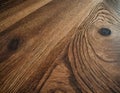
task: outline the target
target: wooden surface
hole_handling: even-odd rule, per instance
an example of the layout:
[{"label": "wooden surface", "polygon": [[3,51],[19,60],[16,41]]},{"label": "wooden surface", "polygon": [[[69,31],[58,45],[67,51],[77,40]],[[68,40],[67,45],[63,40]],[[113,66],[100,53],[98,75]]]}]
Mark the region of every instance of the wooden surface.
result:
[{"label": "wooden surface", "polygon": [[[0,93],[120,93],[120,0],[0,0]],[[107,35],[106,31],[100,32],[102,28],[108,29],[112,33]]]}]

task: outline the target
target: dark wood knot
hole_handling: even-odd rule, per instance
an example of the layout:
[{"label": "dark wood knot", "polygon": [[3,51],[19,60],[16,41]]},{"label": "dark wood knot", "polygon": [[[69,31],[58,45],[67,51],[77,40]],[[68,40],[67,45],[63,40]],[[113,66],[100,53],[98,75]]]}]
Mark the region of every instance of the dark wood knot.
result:
[{"label": "dark wood knot", "polygon": [[20,39],[18,38],[14,38],[9,42],[8,47],[8,49],[13,51],[18,49],[19,43],[20,43]]},{"label": "dark wood knot", "polygon": [[111,30],[107,28],[102,28],[98,31],[99,33],[100,34],[104,36],[108,36],[111,35]]}]

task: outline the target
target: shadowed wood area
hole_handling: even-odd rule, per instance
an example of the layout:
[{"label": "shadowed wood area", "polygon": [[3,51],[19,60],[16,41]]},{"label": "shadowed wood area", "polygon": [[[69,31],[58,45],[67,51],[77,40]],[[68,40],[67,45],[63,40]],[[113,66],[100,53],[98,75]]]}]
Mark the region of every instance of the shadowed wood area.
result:
[{"label": "shadowed wood area", "polygon": [[0,93],[120,93],[120,31],[120,0],[0,0]]}]

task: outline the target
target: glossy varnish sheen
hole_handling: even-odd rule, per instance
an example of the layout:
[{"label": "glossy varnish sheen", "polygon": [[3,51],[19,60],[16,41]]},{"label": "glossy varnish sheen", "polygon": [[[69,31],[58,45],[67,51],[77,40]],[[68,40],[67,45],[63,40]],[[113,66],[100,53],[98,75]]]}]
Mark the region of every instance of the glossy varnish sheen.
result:
[{"label": "glossy varnish sheen", "polygon": [[120,93],[120,31],[120,0],[0,0],[0,93]]}]

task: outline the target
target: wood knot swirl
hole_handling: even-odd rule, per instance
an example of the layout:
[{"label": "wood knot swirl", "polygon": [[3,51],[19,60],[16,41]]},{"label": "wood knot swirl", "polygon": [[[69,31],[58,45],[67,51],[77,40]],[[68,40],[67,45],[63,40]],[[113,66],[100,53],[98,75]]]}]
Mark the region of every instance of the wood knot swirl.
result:
[{"label": "wood knot swirl", "polygon": [[[120,33],[114,31],[119,31],[119,29],[114,26],[116,26],[119,24],[120,24],[116,19],[116,17],[110,13],[112,11],[109,11],[108,7],[106,7],[104,3],[101,3],[97,6],[96,6],[92,12],[79,28],[77,33],[70,44],[68,54],[69,60],[76,80],[82,91],[82,93],[120,93],[120,87],[119,82],[114,78],[120,75],[119,74],[120,69],[116,66],[117,62],[120,62],[119,56],[120,52],[120,43],[117,42],[120,40],[120,37],[116,38],[117,34],[119,34]],[[104,36],[109,36],[111,33],[111,27],[113,31],[111,37],[105,38],[100,36],[103,35]],[[99,35],[98,32],[98,30],[101,32],[99,32],[101,35]],[[105,27],[107,28],[102,28],[101,27]]]}]

